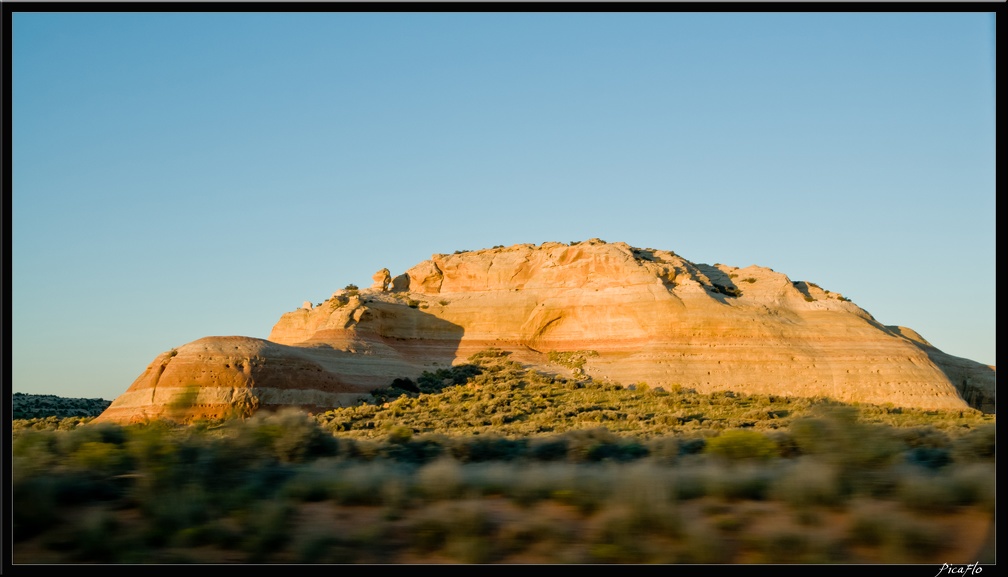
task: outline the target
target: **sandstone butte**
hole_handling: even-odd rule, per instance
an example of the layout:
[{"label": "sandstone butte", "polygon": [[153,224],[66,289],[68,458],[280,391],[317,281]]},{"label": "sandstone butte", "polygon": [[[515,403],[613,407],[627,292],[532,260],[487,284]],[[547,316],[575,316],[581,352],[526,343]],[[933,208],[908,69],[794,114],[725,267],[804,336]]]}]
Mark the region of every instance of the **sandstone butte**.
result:
[{"label": "sandstone butte", "polygon": [[638,248],[594,239],[578,243],[525,244],[452,254],[436,254],[394,278],[386,268],[375,274],[372,288],[337,291],[318,307],[309,302],[280,318],[267,339],[233,336],[205,337],[162,353],[97,420],[126,423],[161,418],[185,422],[292,406],[315,412],[355,404],[399,377],[416,379],[422,372],[465,362],[471,354],[491,347],[513,352],[511,358],[537,369],[570,376],[571,370],[549,362],[549,352],[593,351],[580,371],[594,379],[667,388],[678,385],[702,392],[726,391],[812,397],[914,408],[995,411],[995,367],[942,353],[909,328],[882,325],[847,298],[808,282],[796,282],[768,268],[694,264],[670,251]]}]

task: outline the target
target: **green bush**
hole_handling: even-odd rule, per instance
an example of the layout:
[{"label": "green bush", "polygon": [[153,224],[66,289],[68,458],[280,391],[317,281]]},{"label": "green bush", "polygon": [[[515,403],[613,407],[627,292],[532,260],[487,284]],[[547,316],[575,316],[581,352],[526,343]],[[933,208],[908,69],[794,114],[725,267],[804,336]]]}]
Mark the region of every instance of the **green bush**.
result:
[{"label": "green bush", "polygon": [[558,351],[550,351],[548,354],[548,361],[568,368],[578,370],[583,368],[588,358],[598,356],[598,352],[593,350],[581,350],[577,351],[568,351],[564,352]]},{"label": "green bush", "polygon": [[756,465],[750,462],[712,476],[708,480],[708,492],[727,500],[763,500],[768,497],[776,473],[769,467]]},{"label": "green bush", "polygon": [[63,459],[59,447],[59,437],[52,431],[46,431],[29,429],[14,438],[12,444],[13,469],[22,477],[36,473],[47,472]]},{"label": "green bush", "polygon": [[535,437],[529,441],[528,452],[528,456],[533,459],[540,461],[555,461],[566,460],[568,453],[568,442],[566,438],[562,437]]},{"label": "green bush", "polygon": [[704,451],[709,454],[724,458],[732,461],[749,460],[767,460],[778,455],[778,447],[774,441],[758,431],[738,429],[724,432],[707,440]]},{"label": "green bush", "polygon": [[82,443],[70,456],[68,460],[70,465],[82,471],[89,471],[98,475],[109,476],[122,474],[129,470],[130,464],[128,455],[123,445],[94,441]]},{"label": "green bush", "polygon": [[953,459],[956,463],[966,463],[982,461],[993,461],[996,454],[996,426],[992,423],[978,426],[963,434],[953,441],[951,450]]},{"label": "green bush", "polygon": [[895,494],[901,502],[911,509],[927,513],[936,512],[941,513],[950,512],[972,500],[972,496],[968,491],[964,491],[951,477],[917,469],[911,469],[903,472],[898,482]]},{"label": "green bush", "polygon": [[248,431],[257,443],[282,462],[295,463],[322,456],[332,456],[338,454],[338,442],[330,433],[322,429],[317,422],[309,417],[305,412],[296,409],[288,408],[274,413],[260,411],[247,422],[232,424],[237,428]]},{"label": "green bush", "polygon": [[511,460],[525,456],[528,439],[511,439],[492,434],[489,435],[480,435],[456,439],[451,446],[450,450],[453,457],[461,462],[476,462],[498,460]]},{"label": "green bush", "polygon": [[443,457],[423,466],[417,471],[416,476],[419,491],[428,497],[434,499],[450,499],[459,496],[464,489],[465,485],[461,463],[450,457]]},{"label": "green bush", "polygon": [[790,428],[791,436],[802,454],[818,455],[838,465],[845,470],[866,470],[877,469],[892,463],[905,447],[899,440],[892,428],[860,421],[858,411],[856,407],[829,404],[818,408],[813,416],[796,420]]},{"label": "green bush", "polygon": [[843,497],[837,471],[834,466],[811,457],[802,457],[792,461],[773,479],[770,489],[770,497],[798,507],[822,505],[836,505],[842,502]]},{"label": "green bush", "polygon": [[172,426],[162,422],[153,422],[131,427],[126,444],[126,448],[139,479],[138,486],[141,490],[149,490],[153,496],[162,489],[166,489],[183,481],[179,476],[181,472],[179,466],[179,446],[173,436]]}]

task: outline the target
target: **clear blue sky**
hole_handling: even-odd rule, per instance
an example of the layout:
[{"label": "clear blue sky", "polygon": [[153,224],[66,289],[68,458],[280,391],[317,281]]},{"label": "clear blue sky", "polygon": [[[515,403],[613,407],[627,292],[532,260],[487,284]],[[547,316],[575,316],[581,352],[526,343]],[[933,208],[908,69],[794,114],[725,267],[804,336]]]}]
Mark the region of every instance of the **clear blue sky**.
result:
[{"label": "clear blue sky", "polygon": [[811,13],[385,14],[331,13],[14,13],[12,23],[12,392],[114,399],[162,352],[211,334],[265,337],[282,314],[352,283],[369,287],[373,272],[387,266],[396,275],[434,254],[520,243],[567,242],[596,238],[673,251],[696,263],[763,266],[841,293],[885,324],[909,326],[946,353],[995,364],[995,22],[993,13]]}]

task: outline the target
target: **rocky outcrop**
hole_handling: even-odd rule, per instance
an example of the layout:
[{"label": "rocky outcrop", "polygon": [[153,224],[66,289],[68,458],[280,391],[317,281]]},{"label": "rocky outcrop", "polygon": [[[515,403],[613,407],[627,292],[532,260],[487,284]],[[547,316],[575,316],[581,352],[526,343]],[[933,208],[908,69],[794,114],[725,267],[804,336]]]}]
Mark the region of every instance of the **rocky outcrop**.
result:
[{"label": "rocky outcrop", "polygon": [[589,351],[582,369],[588,376],[629,384],[645,382],[652,387],[686,386],[703,392],[720,391],[830,397],[837,400],[936,409],[978,408],[994,412],[994,368],[942,353],[908,329],[879,325],[870,314],[839,294],[763,267],[694,264],[671,252],[593,240],[572,244],[526,244],[446,255],[438,254],[395,277],[382,273],[370,290],[336,291],[327,302],[283,314],[266,340],[214,336],[179,348],[175,357],[160,356],[101,418],[121,420],[166,415],[166,407],[184,392],[199,401],[177,415],[217,415],[227,412],[239,390],[250,391],[261,406],[287,404],[323,409],[353,401],[397,379],[416,378],[423,371],[461,361],[478,350],[494,347],[512,351],[514,359],[545,370],[568,371],[549,361],[552,352]]},{"label": "rocky outcrop", "polygon": [[318,411],[354,402],[363,396],[356,386],[344,382],[339,373],[339,357],[350,353],[306,347],[292,347],[248,337],[230,336],[203,338],[159,355],[122,395],[116,398],[96,421],[138,422],[156,418],[166,418],[185,421],[250,415],[259,409],[295,406],[311,411]]},{"label": "rocky outcrop", "polygon": [[372,277],[373,283],[371,288],[384,292],[387,291],[392,279],[389,269],[383,268],[375,273]]}]

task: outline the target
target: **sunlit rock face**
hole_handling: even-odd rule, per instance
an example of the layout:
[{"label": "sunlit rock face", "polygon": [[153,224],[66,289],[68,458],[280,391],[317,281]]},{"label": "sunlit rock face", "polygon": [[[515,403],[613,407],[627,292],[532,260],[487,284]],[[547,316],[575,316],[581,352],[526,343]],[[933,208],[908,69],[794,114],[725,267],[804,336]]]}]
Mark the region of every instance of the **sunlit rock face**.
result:
[{"label": "sunlit rock face", "polygon": [[940,352],[909,328],[880,326],[871,315],[839,294],[762,267],[694,264],[671,252],[593,240],[572,244],[526,244],[445,255],[439,254],[394,277],[383,270],[372,289],[336,291],[328,301],[281,315],[267,340],[238,337],[207,337],[160,355],[100,419],[124,421],[166,417],[185,421],[290,405],[317,411],[353,403],[400,377],[415,378],[424,371],[464,361],[473,353],[491,347],[512,351],[512,357],[535,368],[561,373],[569,370],[549,363],[549,352],[590,351],[583,369],[588,376],[628,384],[645,382],[652,387],[684,386],[702,392],[724,391],[832,398],[837,400],[929,409],[994,409],[995,368]]}]

